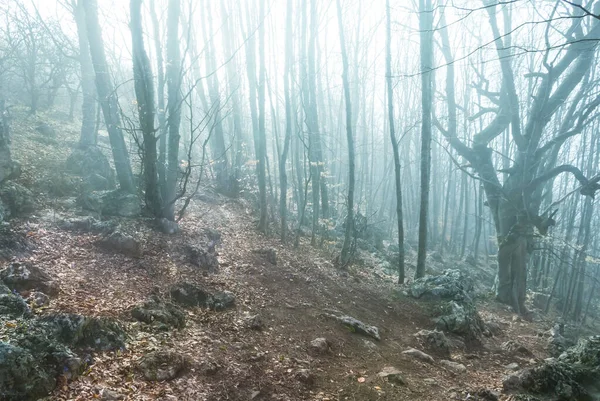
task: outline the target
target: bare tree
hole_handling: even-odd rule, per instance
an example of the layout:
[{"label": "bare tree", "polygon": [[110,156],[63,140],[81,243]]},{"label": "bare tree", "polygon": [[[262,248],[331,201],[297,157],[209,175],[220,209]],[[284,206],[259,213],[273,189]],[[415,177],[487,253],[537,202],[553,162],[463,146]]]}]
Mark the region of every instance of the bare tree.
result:
[{"label": "bare tree", "polygon": [[121,122],[118,103],[107,62],[102,35],[98,19],[98,9],[97,0],[88,0],[83,2],[90,52],[96,76],[96,86],[105,121],[109,135],[115,166],[120,187],[123,191],[133,192],[135,188],[133,176],[128,152],[121,127]]}]

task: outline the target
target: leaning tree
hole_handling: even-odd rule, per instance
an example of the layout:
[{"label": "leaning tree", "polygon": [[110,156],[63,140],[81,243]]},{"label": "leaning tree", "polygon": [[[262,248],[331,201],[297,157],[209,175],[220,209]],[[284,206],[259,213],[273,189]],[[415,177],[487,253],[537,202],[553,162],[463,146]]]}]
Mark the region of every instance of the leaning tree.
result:
[{"label": "leaning tree", "polygon": [[[582,84],[594,66],[597,45],[600,38],[600,20],[585,17],[592,14],[575,5],[570,16],[571,23],[567,31],[561,33],[567,42],[559,47],[551,46],[544,50],[540,70],[527,72],[526,78],[534,81],[524,96],[520,96],[515,83],[516,71],[510,25],[505,23],[502,32],[499,27],[498,3],[488,0],[484,0],[501,71],[501,84],[497,91],[486,85],[473,85],[480,94],[488,98],[493,107],[478,112],[484,113],[493,112],[493,117],[467,142],[448,130],[440,129],[450,144],[468,163],[482,183],[495,227],[498,243],[498,284],[495,295],[499,301],[511,305],[517,313],[526,313],[525,303],[528,255],[532,252],[536,232],[545,235],[550,227],[556,223],[550,210],[542,210],[545,191],[551,189],[553,180],[563,173],[572,175],[580,184],[579,193],[592,197],[599,188],[600,175],[588,179],[579,168],[572,164],[560,164],[560,149],[568,140],[581,133],[596,115],[594,111],[600,103],[600,95],[595,95]],[[496,169],[493,141],[508,130],[515,151],[508,168]],[[557,27],[552,25],[553,17],[547,20],[546,40]],[[552,12],[554,16],[562,2],[557,1]],[[506,12],[501,18],[505,22],[510,19]],[[561,124],[549,124],[559,118]],[[600,10],[597,2],[594,14]],[[454,63],[446,57],[447,65]]]}]

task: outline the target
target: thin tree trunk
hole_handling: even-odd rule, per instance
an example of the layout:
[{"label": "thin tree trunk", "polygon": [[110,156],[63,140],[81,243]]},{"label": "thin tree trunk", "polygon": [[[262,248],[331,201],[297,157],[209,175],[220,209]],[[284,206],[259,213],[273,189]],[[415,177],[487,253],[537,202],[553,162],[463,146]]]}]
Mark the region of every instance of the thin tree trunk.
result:
[{"label": "thin tree trunk", "polygon": [[168,139],[167,159],[168,163],[166,175],[166,194],[164,210],[164,214],[167,219],[171,220],[175,220],[175,203],[177,195],[177,180],[179,168],[179,151],[181,112],[181,66],[179,37],[180,0],[169,0],[168,8],[167,27],[167,62],[166,73],[168,97],[168,116],[167,121],[169,134]]},{"label": "thin tree trunk", "polygon": [[132,38],[132,47],[133,69],[138,112],[143,138],[143,158],[145,185],[145,197],[146,205],[154,217],[162,217],[162,201],[158,184],[156,134],[155,123],[154,90],[153,75],[149,59],[144,46],[141,11],[142,0],[131,0],[130,7],[131,20],[130,27]]},{"label": "thin tree trunk", "polygon": [[97,0],[88,0],[83,2],[90,52],[96,76],[96,85],[111,145],[117,177],[122,190],[129,192],[135,192],[134,180],[128,153],[121,126],[118,104],[107,63],[102,35],[98,19],[98,11]]},{"label": "thin tree trunk", "polygon": [[264,0],[259,0],[259,30],[258,35],[259,39],[258,47],[260,63],[259,66],[258,91],[258,138],[257,154],[258,164],[257,162],[259,191],[260,215],[258,230],[266,234],[268,230],[268,219],[266,179],[266,135],[265,112],[265,85],[266,71],[265,48],[264,38],[265,36],[264,22],[265,16],[265,7]]},{"label": "thin tree trunk", "polygon": [[425,276],[425,266],[427,247],[427,225],[429,204],[430,182],[431,156],[432,116],[432,68],[433,64],[432,15],[433,12],[431,4],[431,0],[420,0],[419,7],[421,66],[422,88],[422,119],[421,142],[421,192],[419,222],[419,239],[416,272],[414,277],[419,278]]},{"label": "thin tree trunk", "polygon": [[396,208],[398,236],[399,255],[398,266],[398,283],[404,283],[405,277],[405,261],[404,240],[402,191],[401,182],[401,167],[398,146],[399,145],[396,138],[395,129],[393,101],[393,90],[391,64],[391,13],[389,0],[386,0],[386,78],[387,92],[388,114],[388,121],[390,133],[390,140],[392,148],[394,161],[395,182],[396,196]]},{"label": "thin tree trunk", "polygon": [[354,228],[354,215],[353,217],[354,205],[355,175],[355,160],[354,137],[352,129],[352,114],[351,97],[348,76],[348,60],[345,41],[340,0],[336,0],[339,34],[343,68],[342,76],[343,82],[346,111],[346,131],[348,150],[349,176],[348,187],[347,212],[345,234],[341,254],[341,267],[346,268],[351,261],[351,244]]},{"label": "thin tree trunk", "polygon": [[293,43],[292,44],[293,22],[293,11],[292,0],[287,0],[286,21],[285,67],[284,72],[284,86],[285,108],[285,135],[283,149],[279,162],[280,192],[280,207],[281,229],[280,237],[282,242],[286,243],[287,229],[287,179],[286,165],[292,133],[292,112],[290,94],[290,73],[292,61]]},{"label": "thin tree trunk", "polygon": [[82,125],[79,146],[84,149],[95,144],[96,134],[95,114],[96,112],[96,93],[94,79],[94,68],[91,57],[85,21],[85,12],[83,4],[83,0],[73,0],[72,3],[77,29],[79,50],[79,57],[81,73],[81,87],[83,96],[82,101]]}]

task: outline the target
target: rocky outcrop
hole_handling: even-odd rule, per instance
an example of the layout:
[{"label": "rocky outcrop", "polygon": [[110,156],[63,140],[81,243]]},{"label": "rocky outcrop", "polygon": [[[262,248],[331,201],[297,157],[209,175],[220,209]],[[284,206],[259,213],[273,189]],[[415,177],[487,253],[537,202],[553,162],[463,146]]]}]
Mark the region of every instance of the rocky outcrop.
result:
[{"label": "rocky outcrop", "polygon": [[434,354],[444,357],[449,357],[451,345],[449,340],[445,335],[443,331],[435,330],[421,330],[415,334],[415,336],[423,348]]},{"label": "rocky outcrop", "polygon": [[418,299],[439,301],[444,300],[452,300],[460,302],[465,301],[470,301],[472,292],[474,287],[472,281],[459,270],[445,270],[441,275],[433,276],[428,276],[418,279],[411,283],[408,289],[409,295]]},{"label": "rocky outcrop", "polygon": [[255,254],[259,255],[271,264],[273,265],[277,265],[277,255],[275,249],[271,248],[260,248],[262,249],[258,249],[251,251]]},{"label": "rocky outcrop", "polygon": [[38,290],[51,296],[58,296],[59,288],[58,283],[48,274],[37,266],[27,262],[12,262],[7,267],[0,271],[0,280],[8,287],[12,290],[19,292]]},{"label": "rocky outcrop", "polygon": [[29,189],[13,181],[8,181],[0,186],[0,197],[1,209],[0,213],[3,214],[3,219],[6,220],[10,218],[26,216],[34,211],[37,207],[37,203],[33,194]]},{"label": "rocky outcrop", "polygon": [[441,330],[444,330],[451,333],[463,336],[468,339],[473,340],[480,339],[487,329],[474,304],[470,302],[459,303],[455,301],[451,301],[441,307],[441,316],[436,319],[436,327]]},{"label": "rocky outcrop", "polygon": [[88,216],[83,218],[73,218],[62,221],[58,223],[59,227],[64,230],[80,232],[85,233],[96,233],[109,234],[113,232],[117,228],[117,224],[112,221],[100,221],[92,217]]},{"label": "rocky outcrop", "polygon": [[133,308],[131,313],[134,318],[149,325],[151,325],[160,330],[165,330],[173,328],[179,329],[185,327],[186,319],[185,313],[178,307],[170,302],[165,301],[157,297],[152,297],[151,299]]},{"label": "rocky outcrop", "polygon": [[135,217],[141,215],[141,199],[136,195],[120,190],[113,191],[96,191],[82,194],[78,199],[78,203],[84,210],[88,210],[104,216]]},{"label": "rocky outcrop", "polygon": [[27,317],[31,315],[31,311],[29,307],[22,297],[16,294],[6,293],[0,295],[0,318],[5,318],[14,319],[18,318]]},{"label": "rocky outcrop", "polygon": [[171,350],[164,349],[151,352],[145,355],[138,361],[137,366],[138,371],[141,373],[145,380],[152,381],[162,381],[175,379],[185,372],[190,367],[191,363],[190,359],[186,356]]},{"label": "rocky outcrop", "polygon": [[84,149],[75,149],[67,159],[66,164],[67,171],[82,177],[87,191],[96,191],[109,190],[115,188],[116,183],[114,170],[111,167],[107,157],[102,152],[97,146],[91,146]]},{"label": "rocky outcrop", "polygon": [[595,336],[580,341],[577,345],[569,349],[558,358],[551,358],[546,360],[539,365],[521,370],[507,377],[503,383],[504,391],[510,393],[522,393],[541,396],[547,399],[561,401],[597,400],[599,391],[597,385],[600,381],[600,336]]},{"label": "rocky outcrop", "polygon": [[78,354],[88,350],[108,351],[124,347],[125,335],[119,325],[112,321],[72,314],[59,314],[46,316],[38,319],[22,320],[20,324],[10,328],[7,334],[11,341],[10,343],[0,342],[0,399],[8,401],[34,401],[45,396],[53,390],[57,383],[58,377],[62,375],[69,379],[73,379],[85,369],[86,363],[85,358],[81,358]]},{"label": "rocky outcrop", "polygon": [[170,293],[172,300],[184,306],[193,307],[202,307],[217,311],[221,311],[233,307],[235,304],[235,295],[228,291],[220,291],[214,292],[198,285],[187,282],[181,282],[174,285],[171,289]]},{"label": "rocky outcrop", "polygon": [[97,241],[97,245],[106,250],[121,253],[127,256],[138,258],[142,256],[143,250],[141,243],[133,237],[119,231],[115,231],[110,234]]},{"label": "rocky outcrop", "polygon": [[210,273],[216,273],[219,269],[219,263],[217,257],[214,243],[208,242],[210,243],[203,243],[191,245],[191,243],[185,247],[185,253],[186,253],[188,262],[194,266]]},{"label": "rocky outcrop", "polygon": [[331,318],[337,321],[347,328],[351,332],[367,336],[379,341],[381,340],[379,329],[375,326],[369,325],[353,317],[346,315],[335,313],[328,313],[323,316]]},{"label": "rocky outcrop", "polygon": [[463,336],[469,340],[479,341],[482,335],[487,333],[487,329],[475,306],[473,299],[474,284],[471,279],[458,270],[446,270],[439,276],[427,276],[414,281],[408,288],[407,293],[415,298],[439,303],[435,321],[437,329]]}]

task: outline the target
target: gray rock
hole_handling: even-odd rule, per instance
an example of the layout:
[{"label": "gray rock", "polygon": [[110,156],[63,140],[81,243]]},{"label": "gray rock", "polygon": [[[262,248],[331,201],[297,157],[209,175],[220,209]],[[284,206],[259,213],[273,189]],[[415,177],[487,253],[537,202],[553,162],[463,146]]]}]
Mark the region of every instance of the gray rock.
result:
[{"label": "gray rock", "polygon": [[258,331],[262,331],[265,327],[265,325],[260,315],[256,314],[257,315],[248,315],[244,317],[243,322],[244,326],[251,330]]},{"label": "gray rock", "polygon": [[441,275],[435,276],[426,276],[416,280],[409,285],[408,294],[415,298],[430,300],[439,300],[470,301],[474,283],[459,270],[445,270]]},{"label": "gray rock", "polygon": [[518,363],[514,362],[504,366],[505,370],[510,371],[515,371],[519,370],[520,367]]},{"label": "gray rock", "polygon": [[295,376],[297,380],[306,385],[313,385],[315,381],[315,378],[313,374],[307,369],[300,369],[296,372]]},{"label": "gray rock", "polygon": [[27,298],[27,302],[34,308],[38,308],[46,306],[48,306],[50,302],[50,300],[49,296],[43,293],[44,292],[35,291],[31,293],[30,293],[28,297]]},{"label": "gray rock", "polygon": [[377,374],[378,377],[386,379],[391,383],[402,385],[407,385],[407,383],[403,376],[401,371],[393,367],[388,366],[383,368],[382,371]]},{"label": "gray rock", "polygon": [[351,332],[371,337],[379,341],[381,340],[379,329],[375,326],[368,325],[357,319],[353,317],[347,315],[343,315],[325,314],[325,316],[329,317],[336,320],[351,331]]},{"label": "gray rock", "polygon": [[29,307],[20,295],[10,294],[0,294],[0,316],[5,318],[14,319],[22,317],[27,317],[31,315],[31,311]]},{"label": "gray rock", "polygon": [[427,363],[434,363],[434,358],[429,355],[419,350],[412,348],[410,348],[402,352],[402,354],[407,355],[414,358]]},{"label": "gray rock", "polygon": [[33,194],[29,189],[13,181],[4,182],[0,188],[0,199],[3,205],[3,214],[5,219],[16,217],[26,216],[34,212],[37,207],[37,203]]},{"label": "gray rock", "polygon": [[141,215],[141,202],[138,196],[121,190],[113,191],[96,191],[83,194],[76,200],[83,209],[95,212],[105,216],[135,217]]},{"label": "gray rock", "polygon": [[182,305],[192,307],[208,307],[212,294],[206,289],[194,284],[187,282],[180,282],[173,286],[170,291],[171,298],[176,302]]},{"label": "gray rock", "polygon": [[181,354],[171,350],[166,350],[164,349],[151,352],[143,356],[137,363],[137,368],[145,379],[149,381],[162,381],[175,379],[180,376],[188,369],[191,364],[189,358]]},{"label": "gray rock", "polygon": [[2,342],[0,342],[0,399],[7,401],[33,401],[45,396],[53,390],[56,385],[56,376],[42,367],[39,363],[40,361],[36,358],[26,349],[13,345]]},{"label": "gray rock", "polygon": [[115,231],[118,225],[116,222],[110,221],[99,221],[92,217],[88,216],[83,218],[74,218],[61,221],[58,225],[62,229],[71,231],[91,233],[96,233],[109,234]]},{"label": "gray rock", "polygon": [[38,267],[28,262],[12,262],[4,269],[0,271],[0,280],[8,287],[19,292],[35,290],[39,290],[51,296],[56,296],[59,292],[59,287],[52,277]]},{"label": "gray rock", "polygon": [[213,310],[218,311],[222,311],[231,308],[235,306],[235,296],[232,292],[226,291],[222,291],[214,294],[212,296],[209,300],[208,307]]},{"label": "gray rock", "polygon": [[207,244],[189,245],[185,247],[185,251],[188,261],[193,265],[211,273],[216,273],[219,269],[219,263],[216,254],[215,247],[215,243],[211,241]]},{"label": "gray rock", "polygon": [[0,342],[0,399],[8,401],[35,401],[49,394],[56,385],[59,374],[72,381],[83,371],[85,364],[72,350],[88,350],[107,351],[124,347],[125,333],[115,322],[105,319],[100,319],[71,314],[57,314],[35,319],[24,319],[16,328],[9,328],[8,336],[11,340],[10,344]]},{"label": "gray rock", "polygon": [[141,243],[132,237],[119,231],[115,231],[97,242],[97,245],[106,250],[121,253],[128,256],[138,258],[142,256],[143,251]]},{"label": "gray rock", "polygon": [[575,346],[567,350],[557,359],[551,358],[536,366],[526,368],[507,377],[503,383],[504,391],[510,393],[522,393],[553,397],[552,399],[572,401],[581,400],[596,400],[598,392],[597,383],[600,382],[600,336],[594,336],[582,340]]},{"label": "gray rock", "polygon": [[104,401],[116,401],[125,399],[125,396],[115,391],[108,389],[104,388],[100,393],[100,399]]},{"label": "gray rock", "polygon": [[317,338],[311,341],[310,343],[310,347],[309,349],[312,354],[319,355],[325,354],[329,353],[330,349],[330,345],[326,338]]},{"label": "gray rock", "polygon": [[442,331],[434,330],[421,330],[415,334],[416,337],[422,346],[429,351],[435,354],[446,357],[450,357],[450,349],[451,345],[450,342]]},{"label": "gray rock", "polygon": [[440,360],[440,364],[449,370],[455,373],[461,374],[466,373],[467,369],[464,365],[457,362],[446,360]]},{"label": "gray rock", "polygon": [[133,308],[131,313],[134,318],[162,330],[173,328],[181,329],[186,326],[186,315],[180,308],[170,302],[164,301],[157,297],[152,297],[151,299]]},{"label": "gray rock", "polygon": [[67,159],[66,164],[67,171],[83,177],[89,189],[94,190],[104,190],[113,189],[116,184],[115,173],[110,164],[108,159],[97,146],[91,146],[85,149],[75,149]]},{"label": "gray rock", "polygon": [[273,265],[277,265],[277,255],[275,249],[271,248],[266,248],[262,249],[258,249],[251,251],[256,254],[257,254],[266,259],[269,263]]},{"label": "gray rock", "polygon": [[186,306],[195,307],[202,307],[217,311],[221,311],[233,307],[235,304],[235,295],[228,291],[222,291],[213,293],[210,291],[197,285],[186,282],[182,282],[174,285],[171,289],[170,293],[173,300],[178,303]]},{"label": "gray rock", "polygon": [[533,357],[534,355],[533,354],[528,348],[517,342],[512,340],[503,343],[501,346],[502,349],[512,354],[519,355],[525,357]]},{"label": "gray rock", "polygon": [[454,301],[451,301],[441,309],[443,309],[442,316],[436,319],[436,328],[447,331],[455,334],[462,335],[472,340],[478,340],[486,331],[486,327],[475,307],[472,303],[468,302],[459,303]]}]

